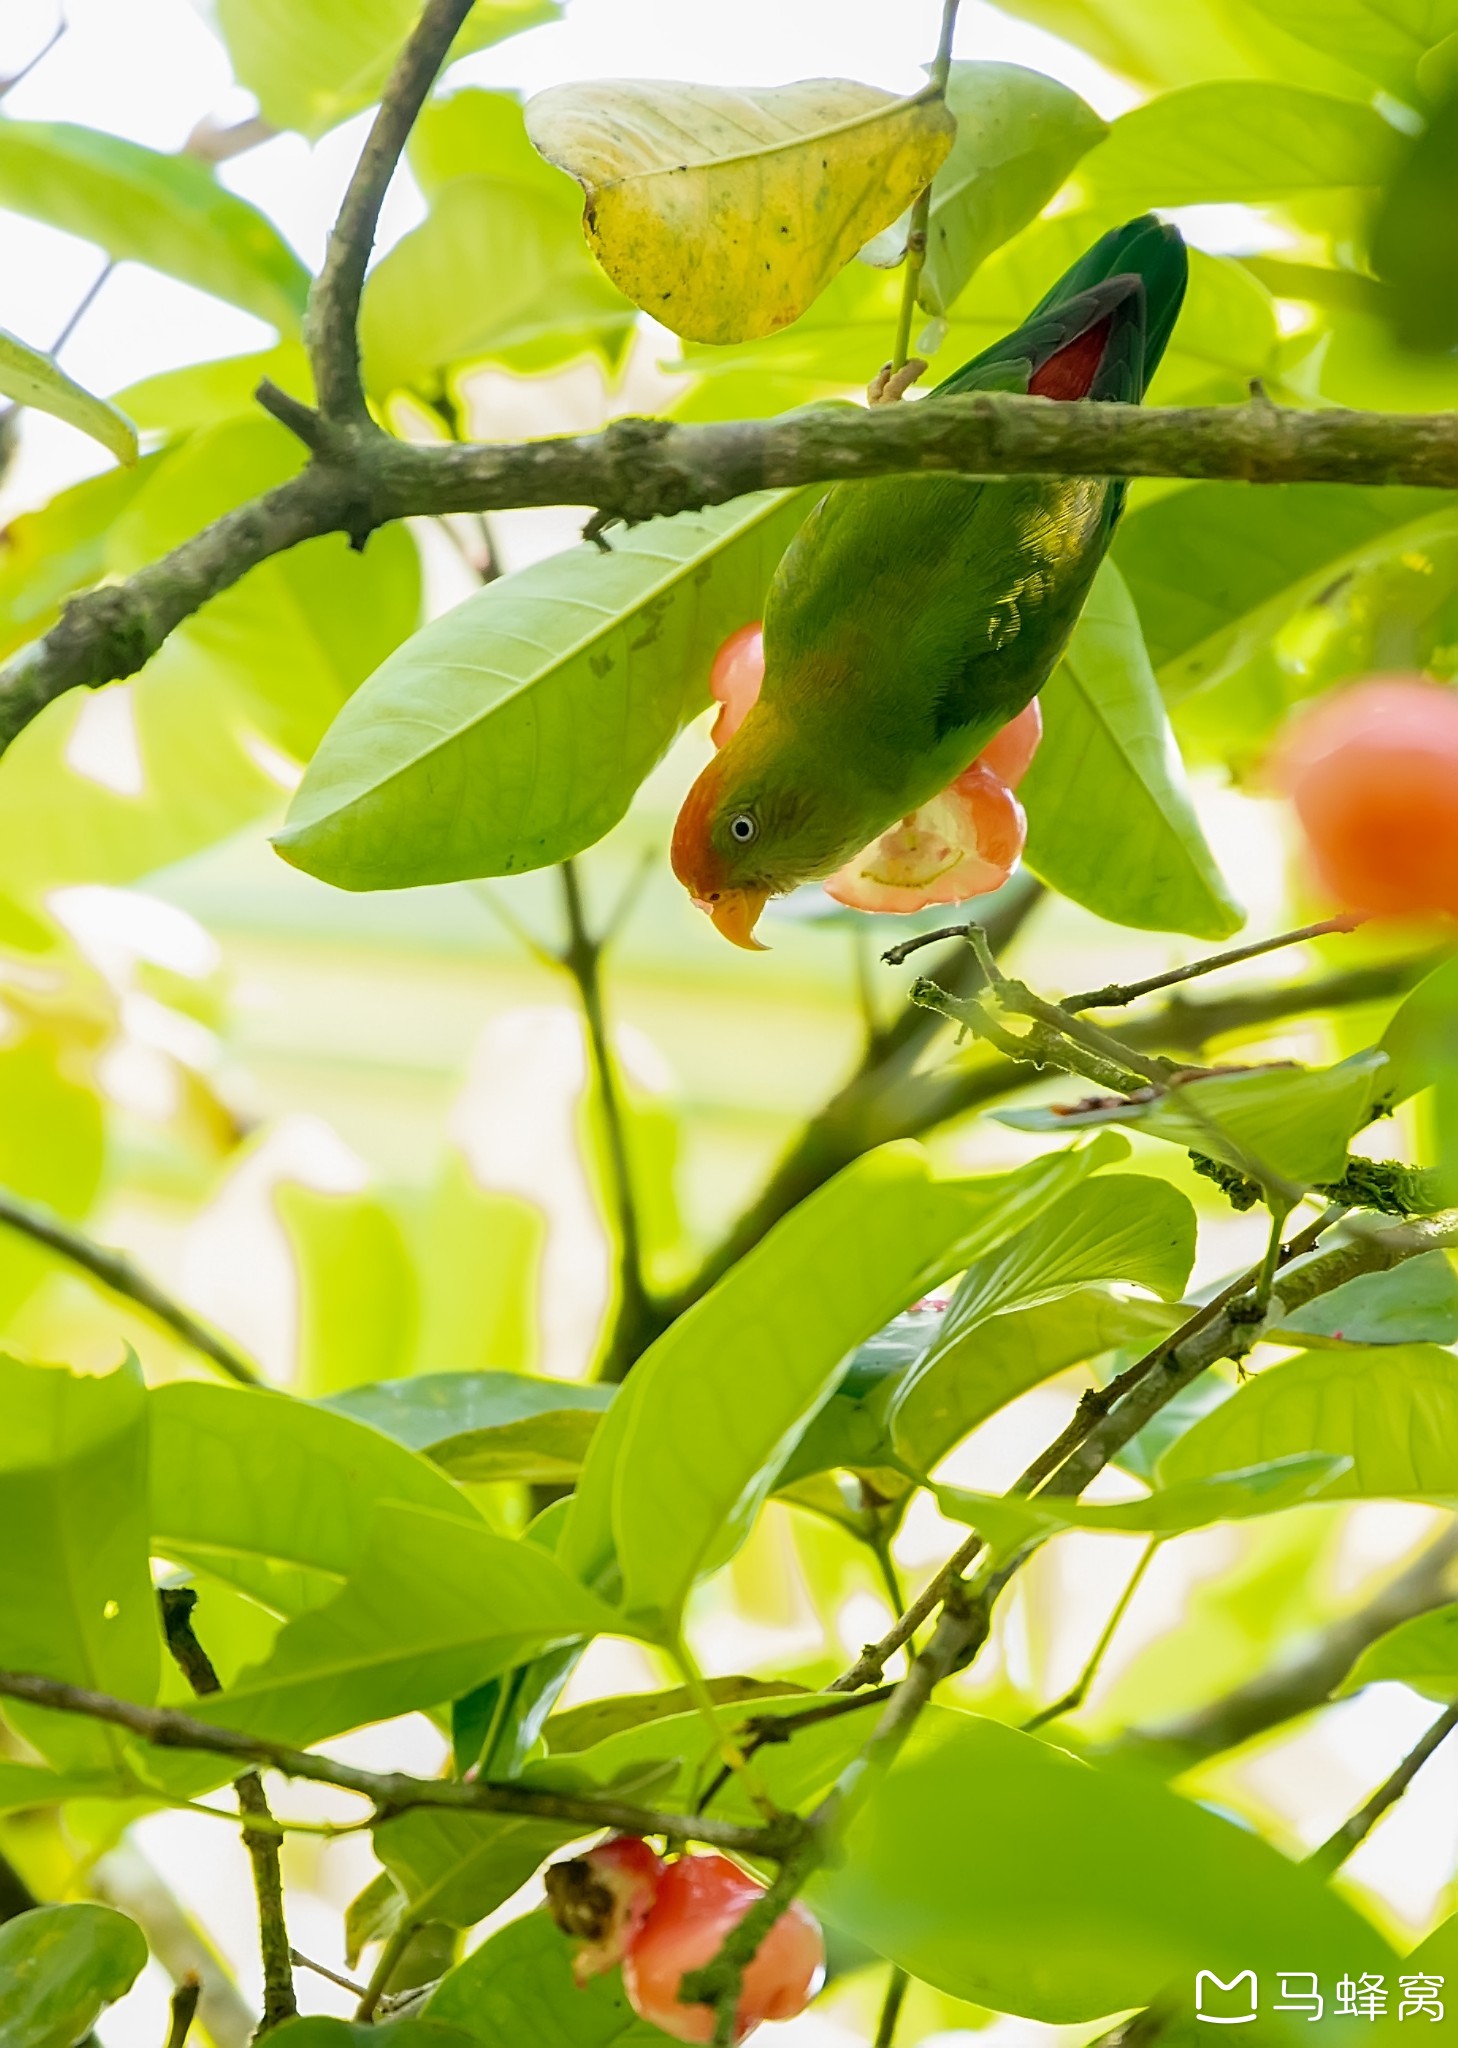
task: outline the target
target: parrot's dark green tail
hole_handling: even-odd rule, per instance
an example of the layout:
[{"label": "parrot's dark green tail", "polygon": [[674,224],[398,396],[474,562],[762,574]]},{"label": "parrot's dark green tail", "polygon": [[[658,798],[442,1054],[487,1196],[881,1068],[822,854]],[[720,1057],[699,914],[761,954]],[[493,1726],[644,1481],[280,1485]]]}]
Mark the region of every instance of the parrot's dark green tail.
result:
[{"label": "parrot's dark green tail", "polygon": [[1177,229],[1147,214],[1106,233],[1060,278],[1016,331],[966,364],[937,389],[943,394],[1009,384],[1057,398],[1089,397],[1139,402],[1163,355],[1184,298],[1188,269],[1185,245]]}]

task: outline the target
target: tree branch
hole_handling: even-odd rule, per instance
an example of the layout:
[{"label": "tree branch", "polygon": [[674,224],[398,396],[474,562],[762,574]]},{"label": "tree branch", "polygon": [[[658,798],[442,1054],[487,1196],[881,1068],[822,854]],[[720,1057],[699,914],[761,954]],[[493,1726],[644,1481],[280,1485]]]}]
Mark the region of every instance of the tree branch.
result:
[{"label": "tree branch", "polygon": [[332,231],[321,272],[312,290],[305,321],[305,336],[321,413],[327,422],[367,427],[369,415],[360,377],[357,329],[360,298],[382,204],[415,120],[474,0],[427,0],[418,21],[394,65]]},{"label": "tree branch", "polygon": [[1371,1832],[1383,1815],[1401,1798],[1432,1754],[1458,1727],[1458,1700],[1440,1715],[1377,1791],[1341,1826],[1305,1860],[1324,1874],[1339,1868]]},{"label": "tree branch", "polygon": [[0,1190],[0,1223],[29,1238],[77,1266],[106,1289],[142,1309],[238,1383],[252,1387],[266,1384],[258,1370],[228,1343],[164,1293],[124,1255],[92,1242],[42,1205],[26,1202],[8,1191]]},{"label": "tree branch", "polygon": [[[261,2034],[297,2014],[280,1862],[281,1844],[259,1771],[247,1770],[234,1779],[234,1789],[244,1821],[242,1840],[251,1864],[258,1914],[264,1997]],[[191,1588],[163,1587],[158,1594],[166,1645],[194,1692],[205,1696],[222,1690],[217,1673],[193,1629],[191,1617],[199,1596]]]},{"label": "tree branch", "polygon": [[376,1773],[328,1757],[274,1743],[233,1728],[211,1725],[172,1708],[147,1707],[39,1674],[0,1670],[0,1696],[80,1715],[122,1728],[157,1747],[215,1754],[236,1763],[274,1769],[284,1776],[334,1786],[370,1800],[377,1822],[423,1806],[463,1812],[509,1813],[591,1829],[608,1827],[639,1834],[670,1834],[747,1856],[778,1860],[800,1841],[802,1824],[790,1817],[755,1828],[701,1816],[657,1812],[616,1797],[572,1793],[510,1783],[417,1778],[402,1773]]},{"label": "tree branch", "polygon": [[1060,998],[1058,1007],[1070,1014],[1093,1008],[1124,1007],[1144,996],[1277,950],[1323,936],[1353,931],[1367,921],[1361,914],[1344,914],[1212,955],[1137,983],[1112,984]]},{"label": "tree branch", "polygon": [[[1453,416],[1286,410],[1269,405],[1157,409],[1110,404],[1055,403],[1011,394],[985,393],[858,410],[829,407],[766,420],[691,425],[629,418],[595,435],[513,444],[422,445],[402,442],[355,422],[331,433],[331,422],[264,386],[259,398],[318,455],[301,475],[226,515],[130,579],[73,598],[57,625],[0,669],[0,746],[6,745],[53,699],[72,687],[94,687],[137,672],[178,624],[265,559],[323,533],[344,532],[359,546],[376,527],[401,518],[546,505],[593,506],[601,519],[638,521],[729,501],[752,491],[904,473],[957,471],[982,475],[1158,475],[1258,482],[1329,481],[1458,487],[1458,423]],[[351,407],[354,386],[338,336],[338,316],[351,297],[355,258],[340,251],[328,300],[319,295],[311,322],[321,372],[327,361],[331,406]]]}]

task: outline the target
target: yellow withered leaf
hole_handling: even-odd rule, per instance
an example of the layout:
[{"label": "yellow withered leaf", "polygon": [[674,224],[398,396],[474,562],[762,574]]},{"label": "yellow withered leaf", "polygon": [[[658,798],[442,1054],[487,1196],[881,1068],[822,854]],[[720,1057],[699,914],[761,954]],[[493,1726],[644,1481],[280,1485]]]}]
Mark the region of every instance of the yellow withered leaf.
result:
[{"label": "yellow withered leaf", "polygon": [[683,338],[730,344],[769,334],[795,320],[867,241],[896,218],[933,176],[950,149],[956,125],[941,98],[930,91],[905,99],[853,81],[821,79],[766,89],[737,90],[658,81],[614,81],[552,88],[529,101],[527,131],[538,152],[576,178],[585,191],[584,223],[589,242],[613,281],[633,302]]}]

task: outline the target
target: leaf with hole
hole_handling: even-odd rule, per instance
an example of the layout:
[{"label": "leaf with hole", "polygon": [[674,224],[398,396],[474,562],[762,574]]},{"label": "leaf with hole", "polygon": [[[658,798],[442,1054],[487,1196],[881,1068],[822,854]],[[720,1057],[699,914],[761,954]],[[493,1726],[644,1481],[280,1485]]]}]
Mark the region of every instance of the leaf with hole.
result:
[{"label": "leaf with hole", "polygon": [[609,275],[630,300],[676,334],[701,342],[730,343],[769,333],[792,322],[872,237],[889,225],[930,181],[950,149],[955,124],[941,98],[928,92],[905,99],[851,81],[822,79],[740,91],[701,85],[624,80],[555,87],[528,102],[527,131],[542,155],[574,176],[584,189],[587,238]]}]

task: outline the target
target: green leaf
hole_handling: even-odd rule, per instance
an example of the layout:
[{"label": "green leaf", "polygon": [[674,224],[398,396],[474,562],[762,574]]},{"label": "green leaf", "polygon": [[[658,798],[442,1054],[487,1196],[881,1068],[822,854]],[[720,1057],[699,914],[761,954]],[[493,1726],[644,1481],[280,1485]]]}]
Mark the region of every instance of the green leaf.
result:
[{"label": "green leaf", "polygon": [[497,1536],[482,1524],[388,1502],[377,1507],[366,1546],[343,1589],[331,1603],[287,1622],[267,1660],[242,1673],[233,1687],[198,1703],[197,1713],[224,1726],[237,1726],[275,1740],[306,1746],[348,1728],[453,1699],[550,1645],[612,1629],[622,1633],[622,1623],[534,1543]]},{"label": "green leaf", "polygon": [[1354,1345],[1433,1343],[1447,1345],[1458,1341],[1458,1280],[1446,1251],[1434,1250],[1382,1272],[1362,1274],[1285,1315],[1271,1335],[1281,1341],[1297,1340],[1306,1345],[1322,1338]]},{"label": "green leaf", "polygon": [[952,62],[945,99],[958,124],[952,150],[933,180],[926,255],[918,290],[919,303],[932,314],[945,315],[983,261],[1033,219],[1059,189],[1077,162],[1109,132],[1107,126],[1079,96],[1052,78],[1015,64]]},{"label": "green leaf", "polygon": [[1162,1488],[1143,1499],[1112,1504],[1088,1504],[1054,1498],[988,1495],[942,1484],[933,1488],[941,1511],[953,1520],[975,1528],[995,1547],[1014,1551],[1028,1541],[1072,1528],[1098,1532],[1149,1534],[1163,1539],[1223,1522],[1261,1516],[1323,1498],[1348,1468],[1349,1460],[1322,1454],[1303,1454]]},{"label": "green leaf", "polygon": [[1027,862],[1042,879],[1103,917],[1139,928],[1178,930],[1213,939],[1230,935],[1242,918],[1205,841],[1144,646],[1137,613],[1117,569],[1103,564],[1063,661],[1041,695],[1046,735],[1020,789],[1029,817]]},{"label": "green leaf", "polygon": [[198,1382],[180,1382],[155,1388],[148,1397],[152,1434],[152,1533],[154,1549],[174,1562],[206,1569],[284,1616],[296,1615],[333,1598],[364,1557],[376,1508],[383,1501],[405,1503],[479,1527],[472,1504],[431,1463],[350,1416],[271,1392],[257,1392]]},{"label": "green leaf", "polygon": [[434,1185],[410,1219],[413,1258],[420,1289],[420,1324],[414,1361],[420,1375],[456,1379],[480,1369],[522,1370],[539,1356],[538,1320],[542,1261],[548,1227],[542,1209],[520,1196],[481,1186],[460,1149],[449,1146]]},{"label": "green leaf", "polygon": [[[392,66],[420,12],[412,0],[217,0],[215,14],[238,82],[258,97],[261,115],[273,125],[316,137],[376,100]],[[478,0],[453,44],[448,62],[561,15],[559,0]]]},{"label": "green leaf", "polygon": [[[356,2023],[321,2015],[290,2018],[269,2032],[288,2048],[378,2048],[379,2030],[371,2023]],[[390,2021],[390,2048],[466,2048],[472,2037],[460,2028],[410,2016]]]},{"label": "green leaf", "polygon": [[1451,503],[1434,491],[1307,484],[1247,487],[1199,482],[1129,512],[1117,534],[1113,553],[1134,599],[1164,696],[1172,705],[1236,672],[1267,645],[1284,622],[1374,553],[1416,547],[1430,523],[1451,521]]},{"label": "green leaf", "polygon": [[1285,83],[1229,80],[1192,85],[1160,95],[1116,119],[1107,139],[1085,158],[1078,176],[1087,199],[1113,216],[1158,206],[1219,202],[1262,203],[1330,188],[1364,187],[1380,183],[1395,145],[1396,133],[1374,110],[1355,101]]},{"label": "green leaf", "polygon": [[192,155],[161,153],[116,136],[74,124],[0,120],[0,205],[100,245],[114,262],[137,261],[247,310],[288,334],[298,330],[309,283],[307,270],[263,214],[220,184],[211,168]]},{"label": "green leaf", "polygon": [[[695,1710],[689,1688],[681,1686],[656,1692],[627,1694],[592,1700],[552,1715],[544,1724],[543,1735],[550,1753],[554,1756],[589,1749],[617,1734],[667,1717],[686,1716]],[[768,1699],[782,1700],[797,1689],[783,1682],[736,1676],[705,1679],[705,1687],[713,1702],[724,1705],[755,1703]]]},{"label": "green leaf", "polygon": [[1090,1286],[1034,1307],[991,1316],[912,1378],[895,1402],[894,1427],[900,1454],[912,1471],[928,1472],[980,1423],[1024,1392],[1076,1364],[1124,1344],[1148,1348],[1177,1326],[1184,1312],[1138,1298],[1124,1299]]},{"label": "green leaf", "polygon": [[379,396],[406,387],[435,398],[451,369],[490,360],[518,373],[541,374],[591,350],[615,364],[631,340],[638,314],[595,264],[583,242],[579,220],[553,200],[521,187],[478,176],[456,178],[439,193],[425,222],[397,242],[371,271],[362,300],[360,338],[366,384]]},{"label": "green leaf", "polygon": [[374,1829],[374,1849],[402,1894],[411,1920],[437,1920],[458,1928],[470,1928],[510,1898],[548,1858],[581,1832],[581,1824],[553,1823],[518,1815],[452,1813],[420,1808]]},{"label": "green leaf", "polygon": [[108,1777],[94,1778],[84,1774],[61,1774],[36,1765],[0,1760],[0,1812],[20,1812],[57,1804],[67,1799],[116,1796],[118,1788],[115,1780]]},{"label": "green leaf", "polygon": [[126,465],[135,464],[138,454],[136,430],[131,421],[114,405],[91,394],[67,375],[51,357],[30,347],[14,335],[0,327],[0,394],[16,403],[49,413],[97,441]]},{"label": "green leaf", "polygon": [[318,1190],[298,1182],[284,1182],[274,1190],[273,1203],[293,1254],[298,1283],[298,1343],[295,1383],[298,1393],[313,1397],[380,1378],[408,1356],[415,1336],[417,1303],[415,1273],[400,1225],[386,1202],[370,1187],[347,1192]]},{"label": "green leaf", "polygon": [[520,188],[555,202],[581,228],[581,190],[575,180],[542,157],[528,139],[521,100],[515,92],[469,87],[428,99],[412,131],[407,148],[409,164],[427,200],[433,204],[444,188],[455,179],[477,177]]},{"label": "green leaf", "polygon": [[[1376,271],[1392,288],[1390,312],[1398,341],[1409,348],[1448,352],[1458,340],[1458,294],[1453,281],[1458,254],[1458,87],[1455,83],[1429,113],[1426,129],[1408,146],[1384,194],[1371,229],[1371,257]],[[1458,10],[1451,11],[1458,28]]]},{"label": "green leaf", "polygon": [[431,1450],[432,1459],[459,1481],[475,1483],[508,1480],[529,1484],[573,1484],[579,1474],[602,1416],[586,1407],[560,1407],[519,1421],[464,1433]]},{"label": "green leaf", "polygon": [[[135,1358],[103,1376],[74,1374],[66,1367],[28,1364],[0,1355],[0,1524],[7,1532],[7,1562],[0,1576],[0,1663],[146,1704],[155,1699],[160,1669],[158,1631],[147,1559],[146,1496],[147,1452],[146,1396]],[[60,1771],[116,1775],[125,1743],[118,1731],[87,1719],[12,1704],[5,1710],[18,1729]]]},{"label": "green leaf", "polygon": [[534,2048],[661,2048],[662,2033],[634,2016],[616,1972],[578,1987],[571,1978],[570,1945],[543,1910],[502,1927],[445,1976],[433,1991],[425,2009],[429,2017],[462,2028],[483,2048],[518,2048],[528,2040]]},{"label": "green leaf", "polygon": [[[949,1408],[960,1408],[956,1384],[976,1369],[975,1333],[992,1318],[1009,1311],[1046,1304],[1097,1281],[1120,1281],[1144,1286],[1167,1300],[1177,1300],[1187,1282],[1195,1251],[1196,1218],[1188,1198],[1170,1184],[1147,1175],[1107,1175],[1064,1196],[1015,1237],[969,1266],[953,1297],[936,1338],[889,1398],[888,1417],[895,1446],[907,1461],[920,1437],[940,1434],[939,1424]],[[909,1426],[903,1427],[903,1410],[910,1414]]]},{"label": "green leaf", "polygon": [[1458,30],[1458,9],[1453,0],[1262,0],[1267,19],[1313,49],[1337,58],[1390,92],[1412,100],[1420,61],[1433,46]]},{"label": "green leaf", "polygon": [[1380,1047],[1389,1056],[1393,1098],[1398,1103],[1431,1088],[1431,1125],[1435,1163],[1450,1200],[1458,1186],[1458,961],[1448,960],[1423,979],[1402,1002],[1385,1031]]},{"label": "green leaf", "polygon": [[0,2039],[6,2048],[70,2048],[85,2037],[104,2008],[124,1996],[147,1963],[148,1951],[143,1934],[133,1921],[109,1907],[95,1904],[48,1905],[25,1911],[0,1926]]},{"label": "green leaf", "polygon": [[695,1579],[737,1548],[799,1433],[833,1391],[854,1349],[917,1296],[1020,1227],[1110,1155],[1090,1153],[1050,1154],[1013,1174],[961,1181],[932,1179],[920,1147],[895,1144],[866,1155],[799,1206],[643,1355],[593,1443],[562,1541],[562,1558],[587,1578],[602,1570],[613,1547],[622,1572],[624,1608],[647,1626],[671,1637]]},{"label": "green leaf", "polygon": [[1256,1835],[1180,1798],[1145,1775],[1083,1763],[1066,1752],[986,1719],[935,1707],[923,1715],[896,1767],[848,1830],[842,1862],[815,1878],[806,1896],[839,1928],[936,1988],[992,2009],[1057,2023],[1086,2021],[1147,2004],[1171,1985],[1188,1986],[1199,1968],[1228,1979],[1238,1971],[1285,1969],[1293,1945],[1321,1976],[1390,1966],[1391,1954],[1370,1925],[1308,1870],[1292,1864]]},{"label": "green leaf", "polygon": [[1458,1602],[1410,1618],[1366,1646],[1339,1689],[1338,1696],[1350,1695],[1373,1683],[1402,1682],[1430,1699],[1447,1702],[1458,1696]]},{"label": "green leaf", "polygon": [[1276,27],[1262,0],[1185,0],[1175,9],[1158,0],[1024,0],[1007,0],[1007,12],[1035,23],[1094,55],[1105,66],[1140,83],[1162,87],[1247,77],[1298,78],[1338,90],[1358,88],[1360,80],[1330,59],[1324,44],[1320,52]]},{"label": "green leaf", "polygon": [[355,1969],[364,1948],[372,1943],[387,1939],[399,1925],[404,1902],[401,1893],[387,1870],[380,1870],[352,1900],[346,1910],[344,1920],[346,1968]]},{"label": "green leaf", "polygon": [[1217,1073],[1152,1095],[1085,1111],[1034,1110],[998,1112],[998,1120],[1020,1129],[1068,1131],[1114,1121],[1214,1158],[1281,1191],[1337,1181],[1345,1171],[1349,1139],[1372,1118],[1374,1102],[1386,1092],[1387,1056],[1376,1050],[1359,1053],[1329,1069],[1307,1069],[1274,1065]]},{"label": "green leaf", "polygon": [[389,888],[519,871],[558,862],[588,847],[622,817],[635,790],[683,725],[705,705],[712,654],[731,630],[758,615],[771,573],[812,500],[805,492],[758,495],[700,514],[652,522],[621,537],[607,555],[585,545],[495,582],[414,636],[364,685],[331,728],[308,771],[276,844],[288,861],[338,886],[353,889]]},{"label": "green leaf", "polygon": [[1312,1451],[1350,1459],[1352,1468],[1332,1485],[1330,1498],[1458,1499],[1458,1357],[1433,1345],[1308,1352],[1263,1370],[1164,1452],[1158,1468],[1162,1483],[1173,1484]]},{"label": "green leaf", "polygon": [[610,1386],[550,1379],[509,1372],[440,1372],[353,1388],[329,1398],[322,1405],[366,1423],[414,1449],[433,1453],[458,1438],[569,1409],[600,1413],[608,1407],[616,1391]]}]

